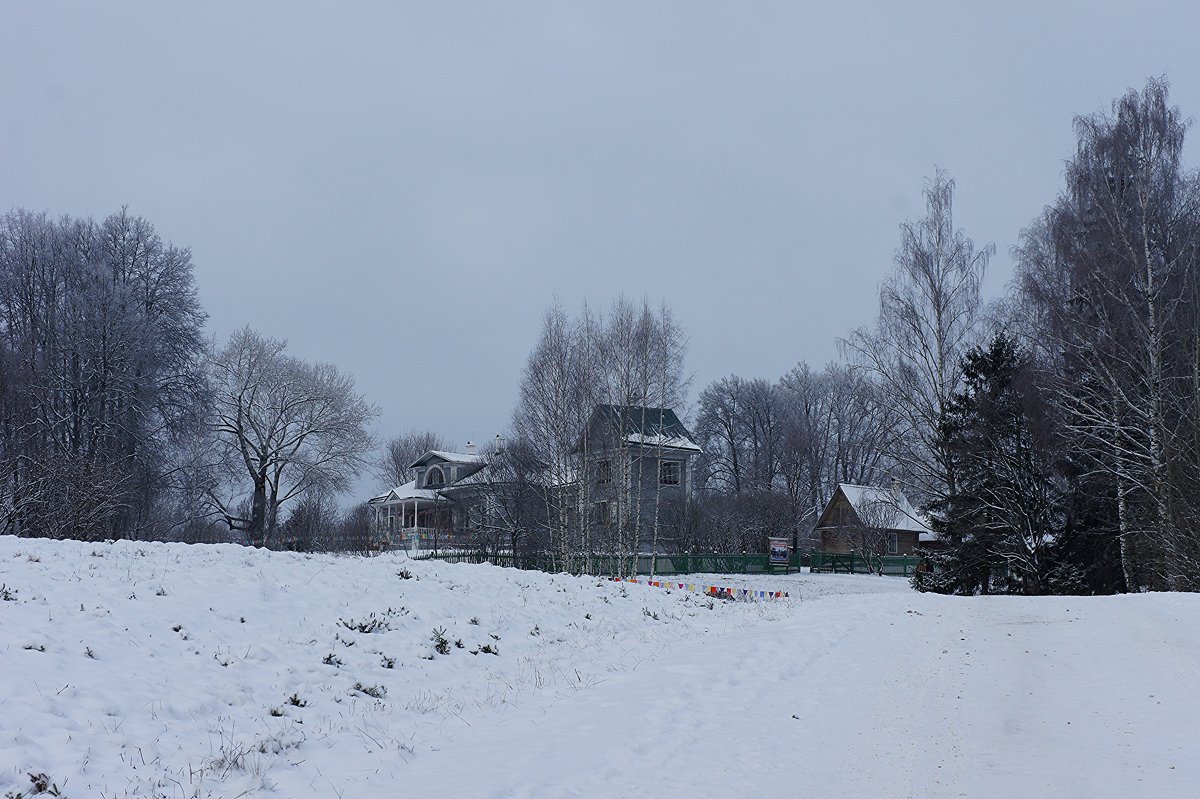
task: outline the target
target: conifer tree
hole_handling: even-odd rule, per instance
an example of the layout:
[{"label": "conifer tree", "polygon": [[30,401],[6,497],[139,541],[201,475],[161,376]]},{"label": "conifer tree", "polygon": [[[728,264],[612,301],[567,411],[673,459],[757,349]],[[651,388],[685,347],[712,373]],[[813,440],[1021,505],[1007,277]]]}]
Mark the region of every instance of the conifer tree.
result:
[{"label": "conifer tree", "polygon": [[1064,523],[1062,484],[1046,448],[1037,438],[1034,421],[1035,402],[1030,383],[1024,382],[1021,358],[1013,339],[1000,333],[985,347],[976,347],[967,353],[962,363],[964,386],[951,400],[940,430],[945,450],[951,454],[959,480],[954,492],[932,505],[934,525],[944,541],[952,542],[948,550],[929,554],[931,568],[914,579],[916,588],[947,593],[988,593],[995,590],[1035,595],[1044,592],[1053,561],[1048,553]]}]

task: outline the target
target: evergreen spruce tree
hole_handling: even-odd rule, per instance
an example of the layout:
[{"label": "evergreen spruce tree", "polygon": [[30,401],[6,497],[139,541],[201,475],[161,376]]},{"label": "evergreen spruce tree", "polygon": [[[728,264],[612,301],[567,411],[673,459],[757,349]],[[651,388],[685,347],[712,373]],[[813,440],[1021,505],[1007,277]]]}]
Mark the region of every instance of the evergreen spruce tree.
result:
[{"label": "evergreen spruce tree", "polygon": [[952,399],[940,426],[946,449],[952,455],[959,479],[954,492],[929,507],[934,528],[949,548],[926,553],[927,570],[914,576],[913,585],[920,590],[962,594],[1001,592],[1032,594],[1044,593],[1054,564],[1049,552],[1064,524],[1062,483],[1035,432],[1032,389],[1025,380],[1020,355],[1012,338],[1000,333],[985,347],[975,347],[963,360],[964,387]]}]

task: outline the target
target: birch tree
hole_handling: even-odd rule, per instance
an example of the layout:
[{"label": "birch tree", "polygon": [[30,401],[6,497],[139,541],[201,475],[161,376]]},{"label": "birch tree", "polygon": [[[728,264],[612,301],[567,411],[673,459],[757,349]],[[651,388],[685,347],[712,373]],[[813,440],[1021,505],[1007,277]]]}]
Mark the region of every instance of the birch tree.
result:
[{"label": "birch tree", "polygon": [[1149,80],[1142,92],[1131,91],[1114,102],[1111,111],[1075,119],[1078,147],[1066,170],[1066,187],[1056,202],[1024,233],[1017,255],[1019,295],[1036,322],[1030,327],[1056,345],[1047,362],[1046,376],[1062,409],[1074,451],[1107,477],[1117,509],[1117,536],[1126,589],[1196,586],[1200,561],[1200,545],[1194,532],[1198,494],[1195,470],[1185,465],[1198,463],[1196,411],[1200,408],[1200,319],[1194,302],[1200,295],[1200,179],[1181,165],[1188,122],[1170,102],[1166,80]]},{"label": "birch tree", "polygon": [[[658,495],[653,496],[654,508],[644,507],[641,491],[629,490],[643,465],[632,457],[628,442],[618,434],[613,451],[599,453],[612,439],[595,437],[587,425],[597,405],[612,405],[623,415],[616,423],[621,430],[634,420],[625,415],[647,408],[677,408],[683,404],[689,382],[684,373],[687,337],[665,304],[654,310],[645,300],[638,305],[621,296],[602,312],[594,312],[586,306],[573,318],[557,303],[546,313],[540,335],[523,371],[513,422],[515,436],[525,441],[546,468],[548,484],[559,489],[547,492],[545,517],[555,568],[571,569],[577,553],[601,550],[623,558],[624,568],[633,569],[634,557],[644,537],[643,519],[649,517],[653,541]],[[596,501],[610,502],[612,524],[598,522],[593,513]],[[603,483],[583,470],[600,462],[606,461],[611,471]]]},{"label": "birch tree", "polygon": [[939,440],[938,430],[950,400],[961,383],[960,359],[972,342],[981,309],[980,290],[986,267],[995,250],[992,243],[980,248],[955,224],[953,213],[955,182],[939,168],[925,186],[926,215],[916,222],[901,226],[901,243],[895,255],[895,269],[880,288],[879,313],[874,328],[860,328],[842,343],[878,385],[884,401],[896,415],[900,425],[890,453],[924,498],[938,500],[955,491],[955,478],[950,454]]}]

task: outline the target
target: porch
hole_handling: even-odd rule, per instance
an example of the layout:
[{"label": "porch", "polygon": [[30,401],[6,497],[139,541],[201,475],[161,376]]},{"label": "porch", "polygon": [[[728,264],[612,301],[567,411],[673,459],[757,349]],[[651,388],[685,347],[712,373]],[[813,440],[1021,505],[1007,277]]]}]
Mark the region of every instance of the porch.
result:
[{"label": "porch", "polygon": [[435,550],[454,546],[455,540],[451,503],[446,500],[405,499],[377,504],[374,508],[375,513],[373,535],[386,549]]}]

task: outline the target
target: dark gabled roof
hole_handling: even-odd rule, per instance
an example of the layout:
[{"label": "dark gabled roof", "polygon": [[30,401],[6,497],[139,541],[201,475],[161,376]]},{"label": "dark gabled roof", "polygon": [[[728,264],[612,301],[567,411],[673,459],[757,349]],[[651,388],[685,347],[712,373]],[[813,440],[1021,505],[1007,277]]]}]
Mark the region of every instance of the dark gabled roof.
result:
[{"label": "dark gabled roof", "polygon": [[672,409],[632,406],[623,406],[602,404],[595,407],[594,414],[604,415],[614,427],[620,425],[624,428],[620,431],[622,435],[639,434],[650,436],[664,436],[672,438],[682,438],[693,439],[691,434],[679,419]]},{"label": "dark gabled roof", "polygon": [[672,409],[601,404],[595,407],[588,425],[575,447],[576,452],[583,450],[586,433],[598,420],[608,425],[617,434],[617,438],[635,444],[657,448],[698,453],[702,451],[691,434],[679,419]]}]

